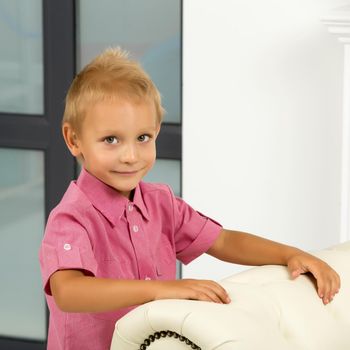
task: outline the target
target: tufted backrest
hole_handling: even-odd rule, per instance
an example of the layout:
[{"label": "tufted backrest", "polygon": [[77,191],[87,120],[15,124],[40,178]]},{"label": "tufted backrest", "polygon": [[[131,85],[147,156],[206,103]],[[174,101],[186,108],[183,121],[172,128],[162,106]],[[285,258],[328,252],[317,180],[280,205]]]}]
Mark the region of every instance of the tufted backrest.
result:
[{"label": "tufted backrest", "polygon": [[[175,349],[234,350],[350,350],[350,241],[329,249],[314,253],[336,269],[341,276],[342,284],[341,290],[332,302],[325,306],[317,295],[314,282],[309,276],[301,276],[295,280],[291,280],[286,268],[281,266],[263,266],[250,269],[220,281],[230,295],[232,302],[227,305],[187,300],[163,300],[151,302],[137,308],[117,322],[112,344],[111,350],[124,350],[139,349],[152,350],[163,349],[170,350]],[[179,340],[179,335],[184,337]],[[154,338],[156,334],[159,339]]]}]

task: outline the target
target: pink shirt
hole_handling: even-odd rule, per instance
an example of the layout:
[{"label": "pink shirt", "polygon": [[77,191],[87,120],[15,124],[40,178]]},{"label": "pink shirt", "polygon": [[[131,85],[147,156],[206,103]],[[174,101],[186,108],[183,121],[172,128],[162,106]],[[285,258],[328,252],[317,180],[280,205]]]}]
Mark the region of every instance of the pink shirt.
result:
[{"label": "pink shirt", "polygon": [[176,258],[186,264],[208,250],[221,230],[221,226],[193,209],[180,198],[176,198],[168,186],[141,182],[135,190],[133,201],[130,201],[83,169],[77,181],[72,182],[58,206],[50,213],[40,252],[40,260],[43,282],[50,314],[48,341],[48,350],[105,350],[109,349],[116,321],[133,308],[127,308],[112,312],[90,313],[66,313],[59,310],[52,297],[48,281],[51,275],[59,269],[81,269],[88,275],[99,277],[121,279],[152,279],[167,280],[176,278]]}]

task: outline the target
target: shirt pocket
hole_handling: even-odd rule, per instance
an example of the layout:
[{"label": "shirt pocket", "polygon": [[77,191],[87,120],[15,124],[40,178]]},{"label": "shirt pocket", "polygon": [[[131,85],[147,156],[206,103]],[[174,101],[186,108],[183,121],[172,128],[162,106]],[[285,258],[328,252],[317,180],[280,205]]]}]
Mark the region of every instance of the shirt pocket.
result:
[{"label": "shirt pocket", "polygon": [[166,236],[163,236],[160,244],[156,249],[154,256],[155,256],[154,260],[155,268],[156,275],[158,279],[169,280],[176,278],[176,257],[175,252]]},{"label": "shirt pocket", "polygon": [[160,262],[157,262],[156,265],[156,271],[157,277],[159,277],[160,278],[163,274],[163,266],[161,265],[164,265]]},{"label": "shirt pocket", "polygon": [[176,278],[176,259],[174,256],[174,260],[170,260],[158,258],[156,262],[155,267],[157,279],[162,280],[175,280]]}]

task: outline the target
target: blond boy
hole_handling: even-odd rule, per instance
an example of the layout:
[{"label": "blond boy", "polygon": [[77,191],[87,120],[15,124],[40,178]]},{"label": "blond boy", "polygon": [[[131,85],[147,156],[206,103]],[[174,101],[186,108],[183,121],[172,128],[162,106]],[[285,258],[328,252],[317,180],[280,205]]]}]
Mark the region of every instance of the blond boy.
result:
[{"label": "blond boy", "polygon": [[219,224],[197,212],[181,199],[176,197],[167,185],[143,183],[142,179],[152,167],[156,158],[155,142],[161,126],[163,111],[158,90],[140,66],[128,58],[126,53],[118,49],[108,49],[90,63],[75,78],[67,95],[62,127],[64,139],[71,153],[81,162],[83,169],[77,181],[71,183],[60,203],[50,214],[40,252],[40,260],[45,291],[50,313],[48,350],[92,349],[96,350],[109,349],[115,322],[133,307],[152,300],[170,298],[202,300],[225,304],[231,302],[228,294],[217,282],[205,280],[176,280],[176,258],[186,264],[205,252],[219,259],[234,263],[250,265],[276,264],[287,265],[293,279],[302,273],[311,272],[317,280],[317,291],[324,304],[329,303],[340,288],[340,280],[336,272],[324,262],[298,249],[245,233],[223,229]]}]

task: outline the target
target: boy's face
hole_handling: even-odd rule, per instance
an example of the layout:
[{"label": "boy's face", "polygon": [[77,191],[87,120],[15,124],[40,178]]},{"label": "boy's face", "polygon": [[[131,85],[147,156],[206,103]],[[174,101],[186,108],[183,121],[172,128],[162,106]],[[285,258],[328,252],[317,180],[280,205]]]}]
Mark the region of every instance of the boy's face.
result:
[{"label": "boy's face", "polygon": [[100,102],[90,108],[87,113],[83,122],[79,136],[72,132],[75,138],[75,148],[69,147],[74,156],[80,156],[87,171],[128,198],[131,192],[152,167],[156,158],[156,150],[155,143],[160,127],[156,117],[155,106],[151,103],[145,102],[137,104],[124,100],[109,102]]}]

